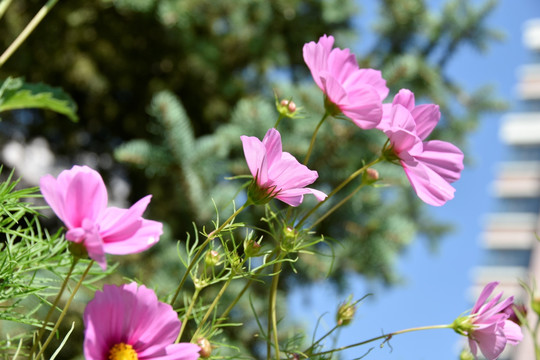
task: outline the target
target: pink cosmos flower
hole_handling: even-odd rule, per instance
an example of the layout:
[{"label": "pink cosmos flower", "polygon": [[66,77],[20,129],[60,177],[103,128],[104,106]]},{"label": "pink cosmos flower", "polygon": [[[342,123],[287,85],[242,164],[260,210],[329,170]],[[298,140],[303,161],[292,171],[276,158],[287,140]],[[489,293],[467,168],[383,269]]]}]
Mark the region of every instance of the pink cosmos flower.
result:
[{"label": "pink cosmos flower", "polygon": [[455,189],[449,184],[458,180],[463,169],[463,154],[460,149],[448,142],[435,140],[429,141],[424,141],[439,121],[440,117],[439,106],[432,104],[415,106],[414,94],[410,90],[402,89],[394,98],[392,104],[385,104],[383,117],[377,128],[381,130],[389,137],[390,147],[385,150],[390,160],[399,160],[413,188],[421,200],[431,205],[440,206],[454,197]]},{"label": "pink cosmos flower", "polygon": [[140,252],[147,249],[156,243],[162,233],[162,223],[154,221],[143,219],[142,215],[150,201],[151,195],[144,197],[128,209],[124,209],[113,207],[107,207],[108,197],[106,187],[99,173],[86,166],[75,166],[71,169],[62,171],[56,180],[52,175],[46,175],[40,179],[40,185],[41,191],[46,201],[59,218],[63,221],[67,228],[66,238],[70,241],[81,244],[85,247],[89,257],[94,260],[105,270],[107,266],[106,262],[105,253],[120,255]]},{"label": "pink cosmos flower", "polygon": [[282,146],[280,134],[276,129],[270,128],[266,134],[262,142],[256,137],[241,136],[245,157],[250,171],[254,178],[256,185],[255,191],[250,191],[250,199],[256,201],[263,201],[268,200],[274,197],[292,206],[297,206],[302,203],[304,194],[313,194],[320,202],[326,198],[326,194],[318,190],[304,187],[313,183],[318,177],[318,172],[309,170],[305,165],[300,164],[289,152],[282,152]]},{"label": "pink cosmos flower", "polygon": [[131,283],[120,286],[104,285],[103,291],[97,291],[93,300],[89,302],[85,309],[83,317],[85,327],[84,352],[86,360],[122,360],[126,359],[137,360],[194,360],[199,358],[200,347],[191,343],[182,343],[174,344],[181,327],[181,323],[171,305],[158,301],[155,292],[142,285],[138,287],[136,283]]},{"label": "pink cosmos flower", "polygon": [[479,347],[483,355],[489,360],[497,359],[504,349],[507,344],[516,345],[523,339],[523,335],[520,326],[509,319],[512,313],[513,297],[510,297],[500,303],[502,292],[487,302],[487,300],[499,282],[491,282],[485,286],[473,308],[470,317],[473,327],[467,334],[471,351],[476,359],[477,349]]},{"label": "pink cosmos flower", "polygon": [[380,71],[371,69],[360,69],[357,62],[355,55],[350,53],[349,49],[332,48],[334,44],[334,37],[324,35],[319,39],[318,43],[312,42],[305,44],[303,48],[303,54],[304,60],[311,72],[313,79],[326,96],[325,103],[327,109],[333,116],[342,113],[348,117],[358,126],[363,129],[375,128],[381,119],[382,113],[382,101],[387,96],[389,91],[386,86],[386,82],[382,77]]}]

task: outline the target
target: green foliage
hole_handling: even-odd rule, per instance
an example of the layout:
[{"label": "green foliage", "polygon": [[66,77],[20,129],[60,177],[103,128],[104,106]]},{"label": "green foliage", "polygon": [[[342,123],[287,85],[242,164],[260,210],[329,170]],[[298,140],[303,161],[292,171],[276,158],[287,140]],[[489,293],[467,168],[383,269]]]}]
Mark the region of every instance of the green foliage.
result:
[{"label": "green foliage", "polygon": [[21,78],[8,78],[0,83],[0,112],[13,110],[37,108],[51,110],[64,115],[73,121],[78,121],[78,117],[76,113],[77,107],[72,98],[61,89],[51,87],[42,83],[36,84],[27,83]]},{"label": "green foliage", "polygon": [[[64,126],[38,118],[23,127],[28,137],[46,136],[56,155],[70,162],[79,161],[81,154],[91,152],[106,156],[114,153],[116,160],[135,166],[130,170],[133,198],[153,193],[150,217],[164,221],[171,233],[145,256],[145,272],[133,264],[124,264],[124,273],[168,289],[180,277],[177,257],[170,250],[170,239],[181,238],[192,229],[192,221],[209,226],[217,208],[224,218],[233,212],[231,198],[242,204],[245,197],[238,180],[225,180],[248,174],[239,137],[245,135],[261,137],[277,120],[271,89],[275,90],[279,99],[293,99],[302,115],[279,123],[285,150],[302,159],[308,149],[310,136],[322,112],[322,92],[313,84],[302,58],[302,45],[325,33],[335,35],[337,46],[351,47],[354,40],[352,22],[357,6],[354,1],[306,0],[249,1],[245,0],[186,0],[88,1],[75,0],[59,4],[39,29],[0,71],[0,76],[7,79],[1,87],[0,99],[6,107],[24,103],[53,110],[76,120],[74,102],[52,88],[23,83],[20,78],[7,78],[13,74],[23,74],[34,83],[56,83],[72,95],[79,106],[80,126]],[[446,67],[462,46],[472,46],[483,51],[501,36],[484,22],[495,4],[491,0],[475,6],[464,0],[449,0],[438,14],[422,0],[380,0],[380,16],[375,20],[376,38],[372,48],[357,57],[362,67],[380,68],[393,93],[404,87],[414,90],[418,102],[434,102],[440,105],[444,117],[433,136],[464,146],[466,134],[475,127],[481,114],[502,109],[504,104],[485,88],[467,91],[446,74]],[[451,229],[449,225],[434,221],[413,194],[400,167],[388,164],[377,164],[383,183],[396,186],[380,189],[368,187],[313,229],[326,239],[306,236],[303,240],[313,247],[282,262],[280,300],[288,288],[328,277],[337,285],[344,285],[351,271],[390,284],[400,279],[393,268],[398,256],[417,234],[437,239]],[[329,119],[322,127],[309,165],[321,175],[314,187],[327,191],[377,155],[385,139],[375,131],[361,131],[347,120]],[[240,300],[230,319],[211,340],[229,344],[225,354],[233,359],[239,352],[260,355],[260,341],[252,336],[258,327],[263,338],[267,320],[263,317],[270,281],[269,273],[252,274],[256,266],[241,269],[251,274],[254,282],[249,297]],[[24,229],[40,227],[30,213],[0,202],[10,212],[4,212],[1,224],[20,223],[3,246],[13,254],[24,253],[30,245],[39,254],[48,246],[66,244],[59,234],[43,236]],[[42,5],[36,0],[19,0],[10,6],[0,26],[5,44],[21,31],[32,9]],[[270,213],[254,208],[238,217],[242,223],[259,224],[249,231],[262,245],[279,243],[269,222],[258,222]],[[188,323],[198,325],[218,291],[215,283],[205,288]],[[50,262],[44,261],[43,267],[20,279],[41,286],[57,277]],[[231,252],[242,254],[240,235],[231,233],[214,241],[220,250],[232,242]],[[222,299],[229,304],[248,280],[235,279]],[[230,257],[215,270],[220,280],[226,282],[236,258]],[[344,197],[338,195],[314,213],[316,218]],[[292,355],[303,340],[292,335],[287,344]],[[190,304],[190,287],[180,302],[183,315]],[[124,170],[116,165],[103,171],[104,176]],[[342,191],[346,194],[359,185],[353,182]],[[277,204],[270,212],[282,215],[282,208]],[[211,314],[210,323],[220,322],[215,312]],[[191,274],[205,273],[203,264]],[[35,301],[45,303],[46,292]],[[19,343],[12,341],[8,346],[12,351]],[[59,274],[68,263],[64,258]],[[38,67],[30,59],[41,59]],[[33,294],[44,290],[38,286]]]},{"label": "green foliage", "polygon": [[[42,228],[36,206],[29,199],[40,197],[36,188],[28,188],[18,189],[19,180],[12,180],[12,173],[0,183],[0,359],[12,359],[16,353],[20,356],[27,356],[29,340],[34,336],[32,332],[42,326],[45,312],[51,305],[51,297],[56,295],[71,263],[72,259],[61,231],[51,234]],[[114,267],[107,272],[92,270],[84,283],[86,287],[94,288],[92,284],[113,271]],[[74,279],[80,276],[89,262],[85,260],[75,267],[73,274]],[[53,325],[48,323],[49,328]]]}]

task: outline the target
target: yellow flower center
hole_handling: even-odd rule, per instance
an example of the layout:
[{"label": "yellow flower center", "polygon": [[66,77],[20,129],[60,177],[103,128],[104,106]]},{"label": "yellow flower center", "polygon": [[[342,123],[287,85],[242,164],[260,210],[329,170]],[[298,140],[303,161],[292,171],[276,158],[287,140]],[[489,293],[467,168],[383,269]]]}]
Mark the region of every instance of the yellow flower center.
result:
[{"label": "yellow flower center", "polygon": [[136,351],[131,347],[133,346],[123,343],[119,343],[121,344],[115,344],[110,350],[108,359],[111,360],[138,360],[138,357]]}]

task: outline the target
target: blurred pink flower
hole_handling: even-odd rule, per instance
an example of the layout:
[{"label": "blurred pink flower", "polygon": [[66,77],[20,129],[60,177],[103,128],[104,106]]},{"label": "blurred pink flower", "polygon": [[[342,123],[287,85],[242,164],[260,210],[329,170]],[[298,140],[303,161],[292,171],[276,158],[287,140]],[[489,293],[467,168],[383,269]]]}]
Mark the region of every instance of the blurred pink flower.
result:
[{"label": "blurred pink flower", "polygon": [[332,48],[334,44],[334,37],[324,35],[319,39],[318,43],[310,42],[304,45],[303,50],[304,60],[311,72],[313,79],[326,96],[325,103],[327,110],[332,116],[341,113],[350,118],[357,126],[363,129],[375,128],[382,118],[382,101],[387,96],[389,91],[380,71],[372,69],[360,69],[357,62],[355,55],[350,53],[349,49]]},{"label": "blurred pink flower", "polygon": [[413,188],[421,200],[431,205],[441,206],[454,197],[455,189],[449,184],[458,180],[463,169],[463,154],[460,149],[448,142],[435,140],[429,141],[424,141],[439,121],[440,117],[439,106],[432,104],[415,106],[414,94],[410,90],[402,89],[394,98],[392,104],[385,104],[383,117],[377,128],[381,130],[389,137],[390,147],[385,149],[388,160],[399,160]]},{"label": "blurred pink flower", "polygon": [[488,302],[486,302],[493,291],[499,282],[492,282],[487,284],[480,295],[471,312],[470,319],[472,323],[472,329],[468,331],[469,345],[473,354],[476,358],[478,347],[484,356],[489,360],[497,359],[504,349],[507,344],[516,345],[523,339],[523,335],[520,326],[509,319],[513,313],[512,309],[513,303],[513,296],[501,302],[502,292]]},{"label": "blurred pink flower", "polygon": [[84,349],[84,355],[87,360],[99,360],[110,359],[114,360],[129,359],[182,360],[194,360],[199,358],[200,347],[191,343],[174,343],[180,331],[181,323],[177,314],[170,305],[159,301],[153,290],[147,288],[142,284],[139,288],[135,282],[121,286],[104,285],[103,291],[97,291],[93,300],[88,303],[83,316],[85,328]]},{"label": "blurred pink flower", "polygon": [[67,228],[66,238],[70,241],[81,244],[85,247],[89,257],[94,260],[105,270],[107,265],[105,253],[120,255],[136,253],[146,250],[157,242],[162,232],[162,223],[155,221],[143,219],[142,215],[150,201],[151,195],[144,197],[128,209],[124,209],[113,207],[107,207],[108,197],[106,187],[99,173],[86,166],[75,166],[71,169],[62,171],[56,180],[52,175],[43,176],[40,180],[41,191],[46,201],[59,218],[63,221]]},{"label": "blurred pink flower", "polygon": [[268,201],[274,197],[292,206],[297,206],[302,203],[304,194],[313,194],[320,202],[326,198],[326,194],[318,190],[304,187],[313,183],[318,177],[318,172],[309,170],[305,165],[300,164],[289,152],[282,152],[282,146],[280,134],[276,129],[270,128],[266,134],[262,142],[256,137],[241,136],[245,158],[251,173],[253,175],[256,185],[249,193],[250,199],[256,203],[263,203]]}]

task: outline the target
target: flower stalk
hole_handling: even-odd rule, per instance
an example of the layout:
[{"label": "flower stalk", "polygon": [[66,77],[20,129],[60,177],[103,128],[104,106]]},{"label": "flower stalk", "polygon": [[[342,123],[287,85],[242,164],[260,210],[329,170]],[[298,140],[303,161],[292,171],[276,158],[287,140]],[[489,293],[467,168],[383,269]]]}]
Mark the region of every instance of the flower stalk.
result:
[{"label": "flower stalk", "polygon": [[215,230],[208,234],[207,239],[203,242],[194,256],[190,262],[170,302],[173,306],[183,286],[193,267],[199,258],[204,249],[209,243],[212,240],[239,214],[252,203],[248,201],[237,210],[223,223]]},{"label": "flower stalk", "polygon": [[[383,160],[382,156],[373,161],[357,170],[341,183],[331,192],[330,192],[326,198],[317,204],[309,211],[308,211],[296,225],[295,228],[299,229],[310,216],[320,207],[325,203],[334,195],[338,192],[349,183],[369,168],[373,166]],[[333,210],[334,212],[337,208]]]},{"label": "flower stalk", "polygon": [[38,353],[33,359],[39,359],[51,341],[55,333],[60,325],[68,310],[78,290],[79,289],[94,263],[94,260],[91,260],[88,265],[86,269],[77,283],[66,303],[59,317],[45,342]]},{"label": "flower stalk", "polygon": [[387,342],[393,337],[397,335],[406,333],[420,331],[436,329],[452,329],[451,323],[446,325],[437,325],[418,327],[410,328],[378,336],[364,341],[333,349],[331,350],[319,352],[311,355],[312,357],[323,355],[330,354],[348,349],[359,346],[367,344],[378,340],[385,339],[381,345]]},{"label": "flower stalk", "polygon": [[43,322],[43,324],[38,333],[35,339],[32,347],[29,353],[29,359],[32,359],[32,355],[36,349],[37,345],[40,341],[45,331],[48,322],[59,302],[73,271],[79,259],[78,257],[73,257],[71,265],[67,273],[59,291],[48,312]]},{"label": "flower stalk", "polygon": [[[0,68],[11,56],[22,44],[35,29],[37,26],[50,11],[53,7],[59,0],[49,0],[38,12],[27,25],[23,30],[11,44],[4,52],[0,57]],[[10,4],[8,2],[4,3],[3,1],[2,5],[8,4],[6,6]]]},{"label": "flower stalk", "polygon": [[328,116],[329,115],[328,111],[325,111],[325,112],[321,119],[317,125],[313,133],[308,150],[305,158],[303,164],[306,166],[310,158],[314,145],[316,137],[320,128]]}]

